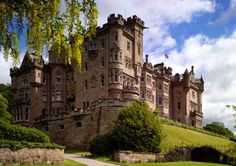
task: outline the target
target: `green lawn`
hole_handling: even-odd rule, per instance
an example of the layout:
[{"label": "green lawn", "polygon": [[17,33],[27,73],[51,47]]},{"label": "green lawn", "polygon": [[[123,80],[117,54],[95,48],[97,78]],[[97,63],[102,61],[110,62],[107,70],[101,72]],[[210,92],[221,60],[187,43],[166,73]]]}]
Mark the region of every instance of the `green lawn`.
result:
[{"label": "green lawn", "polygon": [[164,151],[175,148],[175,146],[182,146],[191,145],[195,146],[204,145],[212,145],[213,147],[220,148],[228,148],[226,147],[233,143],[232,141],[218,137],[205,134],[191,130],[173,126],[163,124],[163,132],[164,132],[166,136],[163,140],[161,144],[162,150]]},{"label": "green lawn", "polygon": [[[85,166],[87,165],[83,164],[73,161],[74,160],[65,159],[64,164],[54,164],[52,165],[55,166]],[[31,165],[21,165],[24,166],[49,166],[53,164],[29,164]]]},{"label": "green lawn", "polygon": [[91,153],[87,151],[83,151],[78,149],[72,148],[67,148],[63,151],[66,153],[74,154],[83,156],[87,156],[91,155]]},{"label": "green lawn", "polygon": [[169,162],[165,163],[141,163],[129,164],[125,164],[125,166],[230,166],[228,165],[221,164],[211,163],[195,162]]}]

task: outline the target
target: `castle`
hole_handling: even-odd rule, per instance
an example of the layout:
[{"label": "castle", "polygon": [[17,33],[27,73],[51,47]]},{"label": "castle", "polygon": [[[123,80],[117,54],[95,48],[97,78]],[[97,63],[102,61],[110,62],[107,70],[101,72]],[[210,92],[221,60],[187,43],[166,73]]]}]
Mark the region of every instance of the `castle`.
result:
[{"label": "castle", "polygon": [[202,93],[204,90],[204,82],[202,78],[195,78],[193,66],[189,72],[186,68],[185,73],[172,75],[172,69],[165,67],[163,63],[152,65],[148,59],[148,54],[143,61],[143,38],[144,22],[136,16],[125,19],[120,15],[111,14],[108,18],[108,22],[101,27],[97,28],[96,38],[91,41],[84,42],[83,67],[82,72],[75,70],[70,64],[66,63],[65,57],[61,56],[49,56],[49,62],[47,63],[42,59],[35,61],[27,52],[20,67],[11,69],[10,74],[12,82],[12,89],[14,93],[14,97],[11,106],[12,115],[14,123],[21,124],[29,127],[33,126],[47,133],[54,142],[68,146],[86,148],[89,139],[92,135],[106,133],[108,124],[117,116],[119,109],[135,100],[140,99],[145,100],[149,105],[152,111],[158,108],[162,117],[171,119],[197,127],[201,128],[203,116],[202,111]]}]

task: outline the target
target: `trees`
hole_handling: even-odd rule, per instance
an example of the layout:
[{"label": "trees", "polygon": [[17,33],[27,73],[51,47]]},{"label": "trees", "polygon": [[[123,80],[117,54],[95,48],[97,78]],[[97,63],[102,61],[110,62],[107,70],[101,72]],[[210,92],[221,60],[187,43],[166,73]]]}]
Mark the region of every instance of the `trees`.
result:
[{"label": "trees", "polygon": [[232,131],[231,131],[227,128],[225,128],[224,123],[218,122],[212,122],[211,124],[207,124],[204,128],[206,130],[219,134],[225,136],[229,138],[234,138],[234,135]]},{"label": "trees", "polygon": [[[228,109],[232,109],[234,111],[233,116],[236,117],[236,105],[226,105],[227,110]],[[234,127],[236,130],[236,118],[234,121],[235,123]]]},{"label": "trees", "polygon": [[[4,54],[6,61],[10,56],[14,61],[14,65],[18,62],[19,54],[19,36],[26,34],[27,50],[28,52],[32,53],[35,58],[39,57],[44,47],[45,46],[51,50],[53,55],[54,54],[58,56],[63,52],[69,63],[72,63],[79,68],[81,64],[81,58],[82,44],[85,38],[90,38],[94,35],[97,26],[98,10],[97,11],[95,0],[24,0],[0,0],[0,48],[3,47]],[[66,10],[62,10],[64,6]]]},{"label": "trees", "polygon": [[[104,136],[98,136],[93,138],[90,143],[90,152],[96,155],[100,155],[109,153],[115,150],[129,150],[143,152],[160,152],[160,143],[163,136],[160,122],[159,118],[150,111],[147,103],[143,101],[135,101],[132,105],[124,107],[119,113],[117,118],[114,122],[112,127],[109,133]],[[107,144],[110,142],[111,146]],[[108,146],[111,149],[107,149]],[[98,149],[102,149],[99,152]]]},{"label": "trees", "polygon": [[9,112],[7,111],[8,107],[8,102],[6,98],[5,99],[1,93],[0,94],[0,119],[6,120],[10,120],[10,116],[11,117]]}]

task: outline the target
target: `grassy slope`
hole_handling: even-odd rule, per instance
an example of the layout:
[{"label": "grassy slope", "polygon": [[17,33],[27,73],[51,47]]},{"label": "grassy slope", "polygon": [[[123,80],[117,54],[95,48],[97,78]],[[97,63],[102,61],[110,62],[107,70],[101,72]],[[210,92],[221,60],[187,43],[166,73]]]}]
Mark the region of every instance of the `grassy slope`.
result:
[{"label": "grassy slope", "polygon": [[196,146],[201,145],[211,145],[218,148],[225,148],[230,144],[234,142],[218,137],[212,136],[198,132],[191,130],[173,126],[163,124],[163,131],[166,135],[161,144],[162,149],[165,151],[168,149],[172,149],[176,146],[180,146],[184,145],[184,146],[188,145],[192,145]]}]

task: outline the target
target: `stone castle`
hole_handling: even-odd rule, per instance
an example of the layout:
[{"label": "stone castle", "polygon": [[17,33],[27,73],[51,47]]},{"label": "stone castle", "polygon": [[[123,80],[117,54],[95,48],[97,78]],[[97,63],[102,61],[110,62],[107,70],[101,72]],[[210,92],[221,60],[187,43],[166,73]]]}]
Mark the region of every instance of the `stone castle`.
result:
[{"label": "stone castle", "polygon": [[186,68],[185,73],[172,75],[172,69],[165,67],[163,63],[152,65],[148,59],[148,54],[143,61],[143,38],[144,22],[136,16],[125,19],[120,15],[111,14],[108,18],[107,23],[97,29],[96,39],[84,43],[83,66],[82,72],[75,70],[71,65],[66,62],[65,57],[51,56],[49,53],[49,61],[47,64],[43,59],[35,61],[27,52],[20,67],[11,69],[10,74],[12,81],[12,89],[14,93],[14,97],[11,106],[12,115],[14,123],[35,127],[47,133],[54,142],[68,146],[86,148],[89,138],[96,134],[101,134],[106,132],[108,126],[117,115],[119,110],[124,106],[138,99],[145,100],[149,105],[151,110],[159,109],[161,116],[167,118],[197,127],[201,128],[203,116],[202,111],[202,93],[204,90],[204,82],[202,78],[195,78],[193,66],[189,72]]}]

